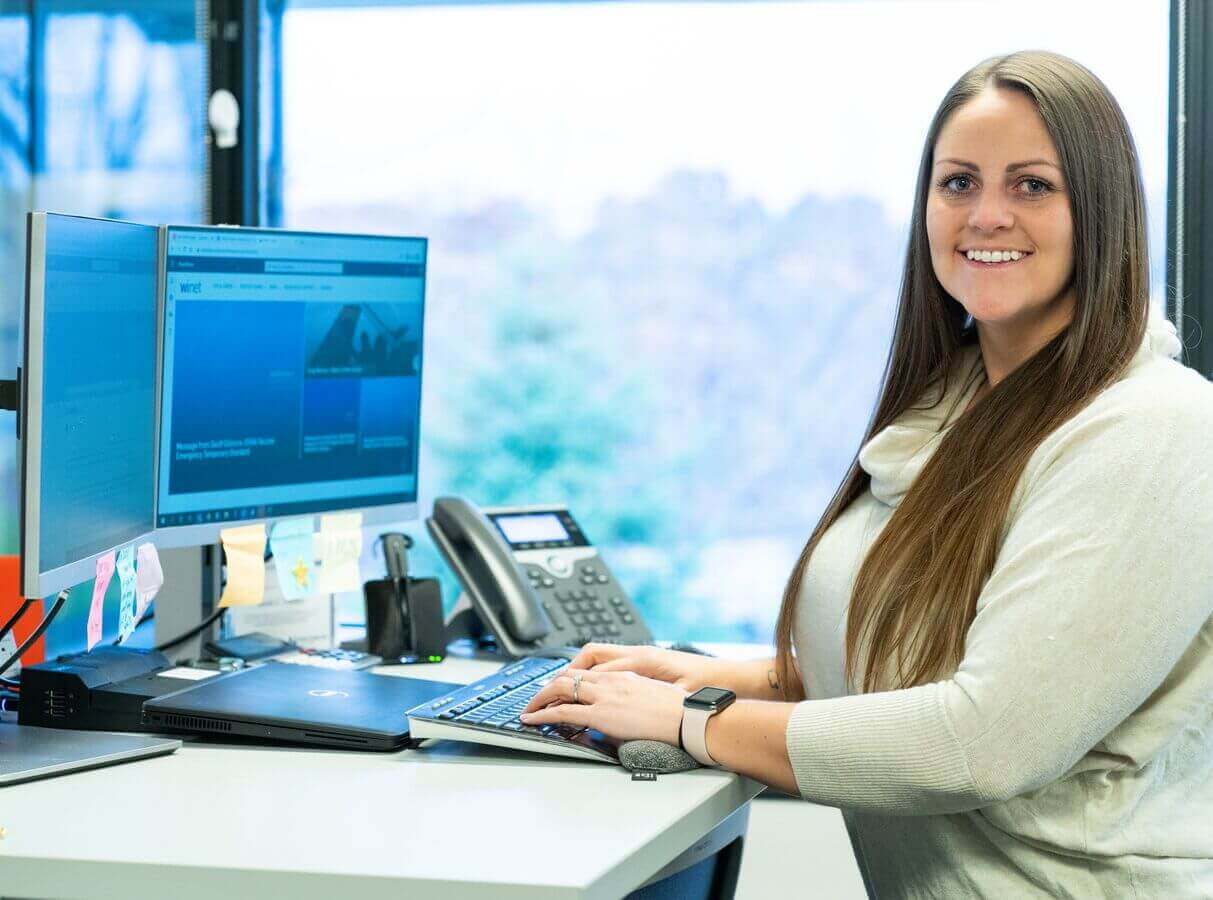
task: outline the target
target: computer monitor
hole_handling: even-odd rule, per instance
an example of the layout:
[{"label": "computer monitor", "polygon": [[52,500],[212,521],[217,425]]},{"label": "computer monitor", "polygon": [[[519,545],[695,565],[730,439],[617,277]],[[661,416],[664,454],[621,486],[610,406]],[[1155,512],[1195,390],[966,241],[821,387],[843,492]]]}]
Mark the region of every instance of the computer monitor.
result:
[{"label": "computer monitor", "polygon": [[157,543],[163,547],[213,543],[223,528],[243,522],[340,510],[363,510],[365,523],[398,521],[416,517],[422,340],[427,244],[426,239],[236,228],[171,226],[164,230],[159,449],[157,459]]},{"label": "computer monitor", "polygon": [[97,556],[150,534],[154,529],[154,481],[158,228],[151,226],[46,213],[31,213],[28,221],[27,266],[18,424],[18,453],[21,469],[21,590],[26,597],[44,597],[94,577]]}]

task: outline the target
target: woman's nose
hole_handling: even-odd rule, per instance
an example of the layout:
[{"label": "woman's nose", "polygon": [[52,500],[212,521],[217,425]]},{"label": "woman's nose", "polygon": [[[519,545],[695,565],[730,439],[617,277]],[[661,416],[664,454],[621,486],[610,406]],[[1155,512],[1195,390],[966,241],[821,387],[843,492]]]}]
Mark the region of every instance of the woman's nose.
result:
[{"label": "woman's nose", "polygon": [[1003,228],[1007,228],[1014,224],[1014,218],[1010,202],[1000,191],[983,191],[972,208],[969,219],[969,226],[976,230],[986,232],[990,232]]}]

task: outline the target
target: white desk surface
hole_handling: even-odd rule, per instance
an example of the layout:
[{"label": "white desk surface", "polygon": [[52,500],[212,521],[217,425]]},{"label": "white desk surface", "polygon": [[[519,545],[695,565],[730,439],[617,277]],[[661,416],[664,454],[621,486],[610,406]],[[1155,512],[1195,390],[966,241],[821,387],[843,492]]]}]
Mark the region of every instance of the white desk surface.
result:
[{"label": "white desk surface", "polygon": [[[269,748],[192,743],[168,756],[0,789],[0,897],[111,898],[325,898],[615,898],[634,889],[752,799],[763,786],[730,773],[703,769],[636,783],[622,767],[521,753],[458,742],[429,741],[421,750],[383,753]],[[467,683],[498,667],[500,663],[450,659],[438,665],[385,669],[381,672]]]}]

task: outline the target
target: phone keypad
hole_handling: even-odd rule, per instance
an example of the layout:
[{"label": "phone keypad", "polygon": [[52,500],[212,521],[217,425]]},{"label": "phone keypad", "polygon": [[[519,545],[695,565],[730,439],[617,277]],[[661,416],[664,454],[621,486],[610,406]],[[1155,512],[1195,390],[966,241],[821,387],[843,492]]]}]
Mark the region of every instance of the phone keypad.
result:
[{"label": "phone keypad", "polygon": [[568,634],[568,643],[577,644],[593,641],[605,642],[620,641],[623,633],[621,626],[633,625],[637,620],[634,612],[602,567],[589,563],[582,563],[565,579],[553,580],[547,572],[533,566],[524,567],[531,585],[541,599],[542,604],[557,631]]}]

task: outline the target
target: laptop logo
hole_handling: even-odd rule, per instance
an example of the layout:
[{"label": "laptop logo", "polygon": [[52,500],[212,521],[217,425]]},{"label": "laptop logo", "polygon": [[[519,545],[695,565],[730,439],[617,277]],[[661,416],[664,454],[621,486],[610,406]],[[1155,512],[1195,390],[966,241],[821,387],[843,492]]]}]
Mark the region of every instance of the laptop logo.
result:
[{"label": "laptop logo", "polygon": [[343,697],[348,698],[349,694],[344,691],[324,689],[315,689],[308,692],[310,696],[319,697]]}]

